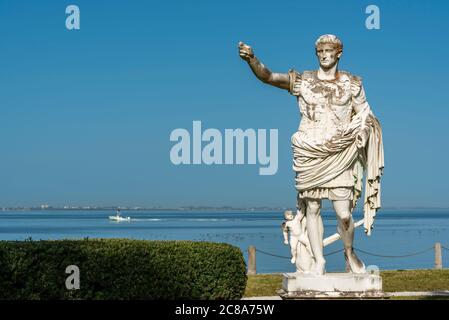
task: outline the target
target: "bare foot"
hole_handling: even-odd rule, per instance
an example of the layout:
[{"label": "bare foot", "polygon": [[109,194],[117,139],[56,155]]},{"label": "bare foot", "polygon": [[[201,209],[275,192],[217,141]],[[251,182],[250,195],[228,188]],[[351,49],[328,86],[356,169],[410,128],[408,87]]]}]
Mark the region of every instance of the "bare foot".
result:
[{"label": "bare foot", "polygon": [[364,264],[357,256],[352,248],[350,249],[346,249],[345,252],[345,258],[349,265],[352,273],[358,273],[356,274],[366,273],[365,265]]}]

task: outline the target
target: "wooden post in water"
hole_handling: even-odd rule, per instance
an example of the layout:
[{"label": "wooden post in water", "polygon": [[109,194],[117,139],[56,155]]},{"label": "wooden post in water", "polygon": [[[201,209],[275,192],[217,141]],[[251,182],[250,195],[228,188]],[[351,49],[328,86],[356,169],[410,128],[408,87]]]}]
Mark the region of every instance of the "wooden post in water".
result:
[{"label": "wooden post in water", "polygon": [[442,269],[442,257],[441,248],[441,244],[442,243],[439,242],[435,243],[435,269]]},{"label": "wooden post in water", "polygon": [[248,269],[247,274],[250,275],[255,275],[256,273],[256,247],[254,246],[249,246],[248,249]]}]

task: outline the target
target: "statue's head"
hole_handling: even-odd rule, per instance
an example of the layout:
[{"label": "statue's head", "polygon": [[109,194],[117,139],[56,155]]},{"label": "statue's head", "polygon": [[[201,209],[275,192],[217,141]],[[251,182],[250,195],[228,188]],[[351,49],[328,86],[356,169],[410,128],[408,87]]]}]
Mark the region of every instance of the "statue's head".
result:
[{"label": "statue's head", "polygon": [[334,35],[327,34],[319,37],[315,44],[316,54],[318,58],[319,62],[321,68],[325,70],[329,69],[335,66],[338,62],[342,54],[343,50],[343,45],[340,39]]},{"label": "statue's head", "polygon": [[284,212],[284,216],[285,220],[286,220],[290,221],[294,219],[294,215],[292,211],[290,210],[288,210]]}]

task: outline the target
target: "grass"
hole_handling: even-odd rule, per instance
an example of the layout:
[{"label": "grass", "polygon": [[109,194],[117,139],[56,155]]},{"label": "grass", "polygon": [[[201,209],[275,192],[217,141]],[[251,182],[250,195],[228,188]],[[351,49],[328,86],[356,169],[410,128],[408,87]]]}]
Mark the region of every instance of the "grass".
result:
[{"label": "grass", "polygon": [[[381,272],[384,292],[394,292],[409,291],[413,292],[420,291],[438,291],[449,290],[449,269],[441,270],[408,270],[386,271]],[[269,296],[276,296],[278,291],[282,285],[282,274],[262,274],[258,275],[248,275],[247,287],[244,296],[246,297]],[[447,297],[405,297],[407,299],[447,299]],[[395,297],[394,299],[404,299],[404,297]]]},{"label": "grass", "polygon": [[248,275],[248,278],[244,297],[271,296],[277,295],[277,291],[282,287],[282,274],[262,274],[260,275]]},{"label": "grass", "polygon": [[438,291],[449,290],[449,269],[445,269],[441,270],[409,270],[387,271],[383,271],[381,274],[383,281],[383,287],[385,292],[410,291]]}]

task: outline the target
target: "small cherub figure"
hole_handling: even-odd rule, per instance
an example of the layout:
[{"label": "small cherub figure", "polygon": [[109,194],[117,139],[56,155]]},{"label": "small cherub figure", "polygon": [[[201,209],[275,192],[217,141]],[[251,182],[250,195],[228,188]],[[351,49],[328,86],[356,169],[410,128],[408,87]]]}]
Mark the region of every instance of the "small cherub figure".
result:
[{"label": "small cherub figure", "polygon": [[290,260],[293,265],[296,261],[297,254],[299,250],[298,248],[302,243],[307,250],[311,255],[310,247],[310,243],[307,235],[305,229],[302,228],[301,221],[304,216],[299,211],[295,216],[291,210],[284,211],[284,218],[285,220],[282,224],[282,228],[284,239],[284,244],[289,245],[288,236],[289,231],[290,233],[290,243],[292,259]]}]

